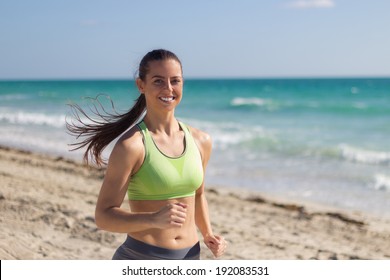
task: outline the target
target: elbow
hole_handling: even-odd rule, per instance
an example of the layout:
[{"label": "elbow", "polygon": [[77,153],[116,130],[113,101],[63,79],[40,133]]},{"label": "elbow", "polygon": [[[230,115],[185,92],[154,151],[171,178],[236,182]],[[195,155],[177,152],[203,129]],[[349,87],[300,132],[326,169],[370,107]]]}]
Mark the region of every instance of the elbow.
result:
[{"label": "elbow", "polygon": [[97,208],[95,211],[95,223],[98,229],[104,230],[106,229],[106,225],[104,217],[104,215],[103,211],[99,211]]},{"label": "elbow", "polygon": [[96,213],[95,214],[95,223],[97,228],[100,229],[104,229],[103,222],[99,215]]}]

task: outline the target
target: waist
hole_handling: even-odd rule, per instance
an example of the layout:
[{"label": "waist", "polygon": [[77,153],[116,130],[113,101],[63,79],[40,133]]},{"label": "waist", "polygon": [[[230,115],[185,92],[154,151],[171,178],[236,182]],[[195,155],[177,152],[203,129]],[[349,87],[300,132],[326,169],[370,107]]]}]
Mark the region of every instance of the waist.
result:
[{"label": "waist", "polygon": [[158,200],[154,201],[134,200],[128,201],[132,213],[153,212],[157,212],[168,204],[174,204],[181,203],[187,205],[186,217],[184,222],[181,227],[175,227],[163,229],[157,228],[152,228],[141,231],[128,233],[131,237],[149,244],[172,249],[178,249],[190,246],[194,244],[198,241],[198,236],[195,221],[195,196],[170,200]]},{"label": "waist", "polygon": [[136,239],[128,235],[126,241],[121,245],[135,252],[144,256],[144,259],[172,259],[176,260],[189,259],[199,259],[200,253],[200,246],[198,241],[193,245],[185,248],[179,249],[171,249],[152,245]]}]

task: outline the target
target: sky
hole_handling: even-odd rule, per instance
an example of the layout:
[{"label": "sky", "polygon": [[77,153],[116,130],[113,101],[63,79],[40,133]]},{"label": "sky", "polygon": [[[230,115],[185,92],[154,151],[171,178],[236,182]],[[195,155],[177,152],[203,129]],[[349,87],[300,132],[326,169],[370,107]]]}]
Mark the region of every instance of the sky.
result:
[{"label": "sky", "polygon": [[136,0],[0,0],[0,80],[15,79],[91,79],[134,78],[140,60],[148,51],[158,48],[169,49],[178,55],[182,62],[185,77],[196,78],[257,78],[300,77],[390,77],[390,1],[386,0],[195,0]]}]

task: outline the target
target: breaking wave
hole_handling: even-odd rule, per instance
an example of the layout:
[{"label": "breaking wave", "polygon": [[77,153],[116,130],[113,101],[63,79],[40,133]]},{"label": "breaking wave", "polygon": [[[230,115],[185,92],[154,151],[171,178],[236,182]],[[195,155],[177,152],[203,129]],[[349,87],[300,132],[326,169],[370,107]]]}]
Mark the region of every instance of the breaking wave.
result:
[{"label": "breaking wave", "polygon": [[50,115],[42,113],[35,113],[23,112],[6,112],[0,113],[0,121],[4,121],[13,124],[30,125],[28,124],[35,125],[45,125],[58,128],[65,126],[65,115]]},{"label": "breaking wave", "polygon": [[344,159],[355,162],[367,164],[388,165],[390,165],[390,152],[379,151],[375,151],[367,150],[350,146],[345,144],[343,144],[339,146],[341,155]]}]

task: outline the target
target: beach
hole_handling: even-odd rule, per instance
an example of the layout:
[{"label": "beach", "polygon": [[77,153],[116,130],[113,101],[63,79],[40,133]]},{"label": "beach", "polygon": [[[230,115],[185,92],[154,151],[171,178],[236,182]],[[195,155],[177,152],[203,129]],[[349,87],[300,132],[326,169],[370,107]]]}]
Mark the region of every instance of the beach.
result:
[{"label": "beach", "polygon": [[[53,156],[18,150],[13,148],[0,147],[0,259],[47,260],[105,260],[110,259],[115,250],[125,239],[125,235],[107,232],[97,229],[94,220],[95,203],[104,174],[104,169],[89,168],[75,161],[59,156]],[[238,188],[225,188],[206,185],[207,196],[214,233],[223,235],[229,243],[228,251],[221,259],[225,260],[238,259],[274,259],[278,260],[315,259],[390,259],[390,220],[362,212],[342,210],[312,203],[294,201],[253,191],[243,191]],[[214,259],[201,241],[201,259]],[[128,207],[125,199],[122,207]]]}]

